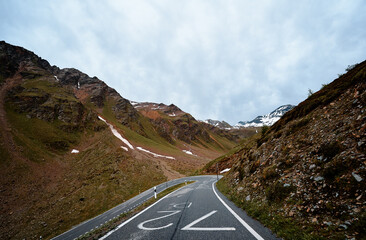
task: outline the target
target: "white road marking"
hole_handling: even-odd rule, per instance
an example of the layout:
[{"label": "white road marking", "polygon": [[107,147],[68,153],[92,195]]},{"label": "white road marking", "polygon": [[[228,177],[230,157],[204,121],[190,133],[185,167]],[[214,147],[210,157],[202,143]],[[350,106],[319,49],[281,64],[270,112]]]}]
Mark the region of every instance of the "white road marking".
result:
[{"label": "white road marking", "polygon": [[146,211],[152,207],[157,204],[164,199],[168,197],[178,191],[182,189],[183,188],[180,188],[168,194],[154,203],[137,214],[127,220],[121,224],[111,231],[107,233],[107,234],[100,238],[100,240],[104,240],[105,239],[113,233],[121,228],[128,223],[133,220]]},{"label": "white road marking", "polygon": [[[176,204],[171,204],[169,205],[173,205],[174,208],[182,209],[185,208],[186,203],[180,203]],[[189,202],[189,205],[186,207],[189,208],[191,206],[192,202]]]},{"label": "white road marking", "polygon": [[217,211],[215,210],[211,212],[194,221],[181,229],[182,230],[202,231],[235,231],[236,229],[232,227],[224,227],[220,228],[210,227],[191,227],[198,223],[216,213]]},{"label": "white road marking", "polygon": [[139,224],[138,227],[139,228],[143,230],[156,230],[163,229],[169,227],[173,225],[173,223],[170,223],[164,226],[153,228],[149,228],[142,226],[145,224],[149,222],[150,222],[164,218],[174,215],[182,211],[178,210],[176,211],[158,211],[158,213],[171,213],[167,215],[166,215],[156,218],[145,221]]},{"label": "white road marking", "polygon": [[215,182],[212,183],[212,188],[216,196],[221,202],[230,212],[252,235],[258,240],[265,240],[252,228],[238,215],[219,197],[215,190],[214,186]]}]

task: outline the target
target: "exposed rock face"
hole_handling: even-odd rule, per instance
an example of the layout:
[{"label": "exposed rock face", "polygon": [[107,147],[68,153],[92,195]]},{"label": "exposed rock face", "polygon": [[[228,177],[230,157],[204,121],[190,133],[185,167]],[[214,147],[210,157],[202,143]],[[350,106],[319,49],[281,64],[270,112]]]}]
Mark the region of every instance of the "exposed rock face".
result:
[{"label": "exposed rock face", "polygon": [[84,102],[90,99],[90,102],[94,104],[97,108],[103,108],[106,101],[110,100],[114,102],[112,109],[114,113],[116,118],[124,125],[130,125],[130,123],[134,121],[138,121],[138,113],[130,103],[130,102],[119,95],[118,92],[111,88],[102,81],[95,77],[92,78],[76,69],[68,68],[57,71],[57,77],[63,85],[68,85],[81,92],[82,93],[76,93],[77,97]]},{"label": "exposed rock face", "polygon": [[16,47],[9,45],[4,42],[0,42],[0,65],[3,66],[2,72],[3,76],[14,82],[14,87],[8,91],[6,102],[11,103],[13,109],[20,113],[25,113],[28,118],[36,118],[51,122],[58,120],[64,123],[61,127],[65,130],[72,131],[80,129],[91,123],[97,119],[97,115],[87,110],[79,100],[74,96],[73,92],[66,89],[56,80],[53,74],[60,71],[57,67],[51,67],[47,61],[42,59],[31,52],[20,47]]},{"label": "exposed rock face", "polygon": [[350,71],[311,96],[292,110],[284,115],[278,122],[259,138],[253,139],[235,154],[223,160],[220,169],[232,166],[231,172],[227,176],[226,181],[232,188],[232,192],[244,200],[246,196],[251,196],[251,201],[261,204],[273,205],[274,213],[289,217],[303,225],[313,225],[316,233],[319,225],[332,239],[336,232],[331,230],[334,226],[348,236],[360,236],[366,232],[358,227],[365,221],[366,201],[366,107],[366,61],[356,66]]},{"label": "exposed rock face", "polygon": [[[55,66],[51,67],[49,63],[45,60],[37,56],[33,53],[21,47],[14,46],[10,45],[3,41],[0,41],[0,74],[3,79],[13,76],[18,70],[18,69],[27,65],[28,67],[33,66],[33,67],[37,66],[41,69],[52,72],[58,69]],[[25,71],[23,74],[27,74]]]}]

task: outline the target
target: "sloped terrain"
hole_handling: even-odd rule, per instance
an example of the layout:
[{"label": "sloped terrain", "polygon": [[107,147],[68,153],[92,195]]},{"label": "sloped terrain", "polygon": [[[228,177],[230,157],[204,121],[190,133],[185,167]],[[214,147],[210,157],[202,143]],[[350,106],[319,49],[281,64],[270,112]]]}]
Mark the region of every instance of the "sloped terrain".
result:
[{"label": "sloped terrain", "polygon": [[[204,130],[207,138],[203,138],[200,131],[179,132],[181,139],[171,141],[158,129],[161,125],[153,123],[151,119],[138,112],[129,100],[123,98],[118,93],[96,77],[91,77],[75,69],[60,69],[25,49],[0,42],[0,187],[0,225],[0,239],[30,239],[49,238],[58,234],[81,222],[98,214],[165,180],[179,177],[203,166],[209,160],[222,154],[236,144],[230,134],[221,136],[215,133],[214,129]],[[190,122],[192,117],[185,113]]]},{"label": "sloped terrain", "polygon": [[197,120],[189,114],[183,111],[176,106],[172,104],[168,106],[163,104],[147,103],[134,103],[135,108],[143,115],[148,118],[160,134],[162,136],[168,141],[173,144],[177,144],[177,141],[182,141],[188,144],[199,146],[208,144],[214,148],[223,149],[230,149],[232,146],[232,142],[239,141],[240,138],[233,136],[223,129],[210,127],[212,126]]},{"label": "sloped terrain", "polygon": [[219,183],[219,188],[249,213],[274,230],[278,235],[287,239],[316,239],[320,238],[329,239],[363,239],[366,235],[365,229],[366,219],[366,131],[366,61],[353,67],[346,73],[311,96],[292,110],[284,115],[278,122],[269,129],[264,128],[262,132],[244,143],[233,154],[225,156],[207,165],[205,171],[215,172],[217,162],[220,170],[227,168],[232,169]]}]

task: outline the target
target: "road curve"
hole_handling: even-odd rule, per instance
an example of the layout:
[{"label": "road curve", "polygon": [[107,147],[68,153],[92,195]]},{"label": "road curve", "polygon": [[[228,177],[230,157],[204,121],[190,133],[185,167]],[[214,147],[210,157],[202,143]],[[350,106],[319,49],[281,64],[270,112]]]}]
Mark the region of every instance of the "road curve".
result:
[{"label": "road curve", "polygon": [[238,208],[218,191],[215,186],[217,180],[215,176],[200,176],[185,179],[190,180],[198,181],[179,189],[163,198],[139,213],[124,222],[101,238],[101,240],[128,239],[222,239],[254,239],[258,240],[267,239],[277,239],[270,231],[258,222],[247,216],[245,212]]},{"label": "road curve", "polygon": [[[142,193],[113,208],[91,219],[86,221],[59,235],[53,238],[53,240],[72,240],[81,236],[104,224],[110,220],[117,217],[122,214],[130,211],[135,208],[139,206],[146,201],[154,196],[154,188],[150,188]],[[182,183],[186,181],[200,181],[201,178],[204,178],[208,176],[192,176],[173,180],[166,182],[156,186],[157,194],[172,186]]]}]

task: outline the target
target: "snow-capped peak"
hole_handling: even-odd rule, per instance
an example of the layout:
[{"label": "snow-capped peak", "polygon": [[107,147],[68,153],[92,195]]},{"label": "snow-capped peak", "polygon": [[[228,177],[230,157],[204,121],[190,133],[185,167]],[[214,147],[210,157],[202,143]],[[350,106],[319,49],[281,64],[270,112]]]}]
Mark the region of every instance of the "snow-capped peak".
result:
[{"label": "snow-capped peak", "polygon": [[277,121],[288,111],[289,111],[296,106],[293,105],[284,105],[279,107],[270,113],[266,115],[256,117],[256,118],[251,121],[241,121],[234,127],[255,127],[270,126],[274,124]]}]

